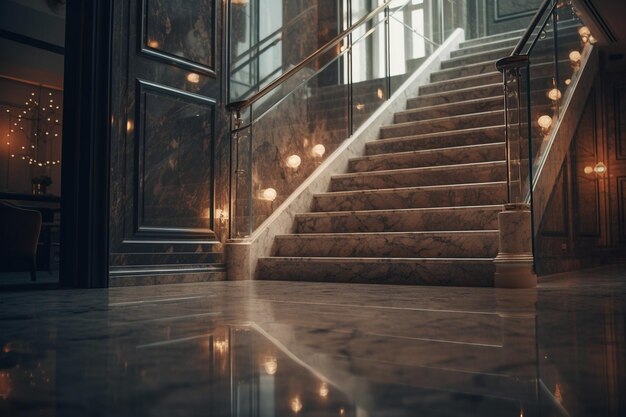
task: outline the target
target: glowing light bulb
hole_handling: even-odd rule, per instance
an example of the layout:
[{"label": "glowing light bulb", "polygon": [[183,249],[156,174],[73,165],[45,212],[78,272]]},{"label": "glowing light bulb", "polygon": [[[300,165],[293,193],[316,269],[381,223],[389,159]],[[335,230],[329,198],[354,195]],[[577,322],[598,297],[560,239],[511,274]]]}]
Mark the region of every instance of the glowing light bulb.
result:
[{"label": "glowing light bulb", "polygon": [[356,108],[357,110],[361,110],[365,108],[365,105],[362,103],[358,103],[357,105],[356,103]]},{"label": "glowing light bulb", "polygon": [[302,410],[303,406],[299,398],[300,397],[294,397],[290,402],[290,406],[291,410],[295,413],[297,413]]},{"label": "glowing light bulb", "polygon": [[189,73],[186,78],[190,83],[199,83],[200,79],[200,78],[199,74],[195,73]]},{"label": "glowing light bulb", "polygon": [[290,168],[294,169],[298,168],[301,164],[301,159],[299,156],[294,154],[286,158],[286,165]]},{"label": "glowing light bulb", "polygon": [[581,37],[588,37],[592,34],[587,26],[583,26],[578,29],[578,32]]},{"label": "glowing light bulb", "polygon": [[154,40],[151,40],[148,42],[148,46],[152,48],[158,48],[160,45],[158,41]]},{"label": "glowing light bulb", "polygon": [[275,189],[271,188],[267,188],[262,191],[261,195],[263,200],[273,201],[275,200],[277,196],[277,192]]},{"label": "glowing light bulb", "polygon": [[269,375],[274,375],[277,371],[277,359],[274,357],[268,357],[265,362],[264,364],[264,368],[265,372]]},{"label": "glowing light bulb", "polygon": [[542,115],[538,120],[538,125],[543,129],[549,129],[552,123],[552,117],[548,115]]},{"label": "glowing light bulb", "polygon": [[547,94],[548,98],[553,101],[557,101],[557,100],[561,99],[562,95],[559,89],[555,88],[554,88],[550,90],[549,90]]},{"label": "glowing light bulb", "polygon": [[575,50],[571,52],[570,51],[569,57],[570,61],[574,64],[578,64],[579,63],[581,59],[581,55],[579,51]]},{"label": "glowing light bulb", "polygon": [[597,43],[597,39],[592,35],[590,35],[588,39],[590,44],[592,44],[592,45]]},{"label": "glowing light bulb", "polygon": [[323,144],[318,144],[314,146],[313,147],[311,151],[313,156],[316,157],[322,157],[324,154],[326,150]]},{"label": "glowing light bulb", "polygon": [[327,383],[323,382],[320,387],[319,389],[319,393],[320,397],[325,398],[327,397],[329,393],[329,389]]},{"label": "glowing light bulb", "polygon": [[568,78],[568,80],[567,78],[564,82],[566,86],[569,86],[571,84],[572,80]]},{"label": "glowing light bulb", "polygon": [[594,168],[594,172],[597,174],[603,174],[607,172],[607,168],[605,164],[601,162],[598,162]]},{"label": "glowing light bulb", "polygon": [[382,89],[380,88],[378,88],[377,91],[377,97],[382,100],[384,97],[384,93]]}]

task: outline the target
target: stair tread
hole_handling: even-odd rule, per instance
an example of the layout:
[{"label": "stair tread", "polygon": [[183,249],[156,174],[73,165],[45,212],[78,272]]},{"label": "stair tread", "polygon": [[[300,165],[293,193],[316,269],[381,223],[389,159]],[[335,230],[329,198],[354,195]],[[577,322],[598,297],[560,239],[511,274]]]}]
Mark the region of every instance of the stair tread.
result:
[{"label": "stair tread", "polygon": [[502,86],[502,82],[498,83],[493,83],[463,88],[453,90],[437,93],[421,94],[415,97],[408,99],[413,100],[420,98],[435,97],[443,95],[451,95],[473,90],[491,88],[495,86]]},{"label": "stair tread", "polygon": [[413,262],[418,263],[424,263],[429,262],[434,263],[455,262],[486,263],[491,264],[493,261],[493,257],[470,257],[466,258],[456,257],[434,257],[414,258],[392,257],[329,257],[325,256],[321,257],[307,256],[268,256],[264,257],[259,257],[259,260],[267,259],[282,260],[296,260],[301,261],[312,260],[324,262],[335,262],[339,261],[349,263],[366,262],[375,260],[378,263],[409,263]]},{"label": "stair tread", "polygon": [[[504,95],[500,95],[498,96],[493,96],[480,98],[476,99],[472,99],[451,103],[440,104],[408,109],[400,111],[395,113],[397,115],[407,115],[414,114],[431,110],[436,110],[443,109],[451,107],[460,106],[466,105],[478,102],[493,101],[504,101]],[[465,115],[476,114],[474,113],[469,113]]]},{"label": "stair tread", "polygon": [[459,120],[471,118],[476,117],[485,117],[498,115],[504,113],[504,110],[492,110],[490,111],[482,112],[442,117],[433,118],[414,121],[400,122],[382,126],[381,129],[386,129],[410,126],[422,123],[435,123],[440,121],[451,120]]},{"label": "stair tread", "polygon": [[[498,165],[505,164],[506,160],[501,160],[499,161],[490,161],[470,163],[444,165],[421,167],[403,168],[383,170],[346,173],[332,175],[332,179],[351,178],[353,177],[370,176],[397,174],[409,173],[432,170],[433,171],[443,170],[476,168],[477,167]],[[441,148],[445,150],[450,148]],[[390,154],[382,154],[386,156]]]},{"label": "stair tread", "polygon": [[506,181],[492,181],[490,182],[474,183],[439,185],[427,186],[405,187],[381,189],[366,190],[334,191],[326,192],[315,194],[315,196],[330,196],[347,195],[370,194],[409,191],[418,191],[422,190],[424,191],[442,189],[458,189],[477,188],[491,186],[497,186],[506,185]]},{"label": "stair tread", "polygon": [[[462,134],[474,132],[482,130],[495,129],[504,129],[505,125],[496,125],[492,126],[489,126],[459,129],[443,132],[429,133],[405,136],[401,136],[388,138],[380,138],[368,143],[376,144],[388,142],[401,141],[417,140],[421,139],[437,137],[451,135],[462,135]],[[446,149],[444,148],[436,148],[439,149]],[[503,133],[504,136],[504,130]]]},{"label": "stair tread", "polygon": [[312,212],[300,213],[296,214],[296,217],[316,217],[337,216],[360,215],[375,215],[385,213],[419,212],[457,211],[464,210],[470,211],[473,210],[488,209],[501,210],[505,209],[503,205],[479,205],[475,206],[461,206],[439,207],[410,208],[398,209],[386,209],[364,210],[342,211]]},{"label": "stair tread", "polygon": [[436,153],[450,151],[457,151],[477,149],[483,148],[495,148],[504,146],[506,142],[495,142],[493,143],[472,145],[454,146],[450,147],[419,150],[399,152],[387,153],[383,154],[369,155],[358,157],[351,158],[351,161],[374,160],[376,159],[389,158],[395,155],[423,154]]},{"label": "stair tread", "polygon": [[307,233],[302,233],[284,234],[276,235],[276,238],[285,239],[310,239],[330,237],[338,237],[342,238],[353,237],[384,236],[403,236],[401,235],[420,236],[435,235],[439,236],[444,235],[493,235],[498,233],[499,230],[487,229],[485,230],[448,230],[426,231],[396,231],[374,232],[339,232]]}]

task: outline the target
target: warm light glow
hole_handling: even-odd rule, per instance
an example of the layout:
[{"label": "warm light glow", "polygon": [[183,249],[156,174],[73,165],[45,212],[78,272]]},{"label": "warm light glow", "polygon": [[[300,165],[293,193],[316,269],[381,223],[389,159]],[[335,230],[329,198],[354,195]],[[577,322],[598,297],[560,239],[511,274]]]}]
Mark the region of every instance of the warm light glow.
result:
[{"label": "warm light glow", "polygon": [[277,370],[277,359],[274,357],[268,357],[264,363],[264,368],[265,372],[269,375],[273,375],[276,374]]},{"label": "warm light glow", "polygon": [[231,0],[231,4],[236,5],[246,5],[248,2],[248,0]]},{"label": "warm light glow", "polygon": [[298,168],[301,164],[301,159],[299,156],[294,154],[286,158],[286,165],[290,168],[294,169]]},{"label": "warm light glow", "polygon": [[592,35],[589,36],[589,41],[591,44],[595,44],[597,41],[597,39]]},{"label": "warm light glow", "polygon": [[571,84],[572,80],[568,78],[569,79],[567,79],[564,81],[565,85],[569,86]]},{"label": "warm light glow", "polygon": [[539,117],[538,122],[539,126],[543,129],[549,129],[552,123],[552,117],[551,117],[548,115],[541,115],[543,116]]},{"label": "warm light glow", "polygon": [[344,416],[345,414],[345,410],[344,408],[340,408],[339,413],[340,416]]},{"label": "warm light glow", "polygon": [[579,51],[575,50],[571,52],[570,51],[569,57],[570,61],[574,64],[578,64],[579,63],[581,59],[581,55]]},{"label": "warm light glow", "polygon": [[557,101],[557,100],[561,99],[562,95],[559,89],[555,88],[554,88],[550,90],[549,90],[547,94],[548,98],[553,101]]},{"label": "warm light glow", "polygon": [[320,387],[319,389],[319,393],[320,397],[325,398],[327,397],[329,393],[329,389],[327,383],[323,382]]},{"label": "warm light glow", "polygon": [[598,162],[594,168],[594,172],[601,175],[607,172],[607,168],[605,164],[601,162]]},{"label": "warm light glow", "polygon": [[323,144],[318,144],[314,146],[313,147],[311,151],[313,156],[316,157],[322,157],[325,153],[326,150]]},{"label": "warm light glow", "polygon": [[584,173],[586,174],[590,174],[594,172],[594,168],[590,166],[586,166],[585,168],[584,166]]},{"label": "warm light glow", "polygon": [[588,37],[592,34],[591,33],[588,27],[584,26],[583,26],[578,29],[578,32],[581,37]]},{"label": "warm light glow", "polygon": [[378,88],[377,91],[377,97],[382,100],[384,97],[384,93],[382,89],[380,88]]},{"label": "warm light glow", "polygon": [[359,104],[355,104],[357,105],[355,106],[357,110],[361,110],[365,108],[365,105],[362,103],[357,103]]},{"label": "warm light glow", "polygon": [[267,188],[262,191],[261,196],[262,199],[270,201],[274,201],[275,200],[277,196],[277,192],[275,189],[271,188]]},{"label": "warm light glow", "polygon": [[127,132],[132,132],[134,128],[134,122],[132,120],[128,120],[126,126]]},{"label": "warm light glow", "polygon": [[9,396],[12,390],[12,385],[10,375],[8,372],[0,372],[0,398],[4,400],[6,400]]},{"label": "warm light glow", "polygon": [[186,78],[190,83],[199,83],[200,79],[200,78],[199,74],[195,73],[189,73]]},{"label": "warm light glow", "polygon": [[158,48],[160,45],[158,41],[154,40],[151,40],[148,42],[148,46],[152,48]]},{"label": "warm light glow", "polygon": [[302,410],[303,406],[299,398],[300,397],[294,397],[290,402],[290,407],[293,412],[296,413],[300,412]]},{"label": "warm light glow", "polygon": [[229,341],[225,340],[216,339],[214,342],[214,347],[215,351],[221,354],[225,353],[228,349],[228,342]]},{"label": "warm light glow", "polygon": [[561,404],[563,403],[562,390],[560,384],[557,383],[555,387],[555,389],[554,396],[558,403]]}]

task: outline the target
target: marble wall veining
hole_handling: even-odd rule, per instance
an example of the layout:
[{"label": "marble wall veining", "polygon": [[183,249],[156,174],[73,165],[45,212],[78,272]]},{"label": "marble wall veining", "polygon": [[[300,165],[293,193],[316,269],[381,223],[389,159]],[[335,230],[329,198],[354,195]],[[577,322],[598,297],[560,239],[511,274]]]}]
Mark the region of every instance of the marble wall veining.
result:
[{"label": "marble wall veining", "polygon": [[222,241],[228,236],[229,193],[228,188],[230,149],[224,91],[221,53],[222,37],[222,3],[205,0],[135,0],[131,2],[117,1],[113,4],[114,45],[112,64],[112,106],[109,245],[111,273],[119,280],[125,272],[130,277],[143,275],[142,269],[148,268],[156,275],[160,267],[165,274],[172,275],[177,267],[192,264],[207,267],[207,279],[211,279],[210,271],[223,263]]}]

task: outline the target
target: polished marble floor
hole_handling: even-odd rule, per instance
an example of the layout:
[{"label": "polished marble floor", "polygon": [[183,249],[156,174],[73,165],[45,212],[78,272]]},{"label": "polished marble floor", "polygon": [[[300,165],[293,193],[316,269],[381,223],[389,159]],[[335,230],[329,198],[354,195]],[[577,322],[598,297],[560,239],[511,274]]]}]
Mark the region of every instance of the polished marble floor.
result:
[{"label": "polished marble floor", "polygon": [[406,416],[626,416],[626,266],[612,266],[543,279],[538,291],[282,282],[221,282],[96,290],[60,290],[0,293],[0,416],[227,416],[231,417],[336,416],[373,417]]}]

